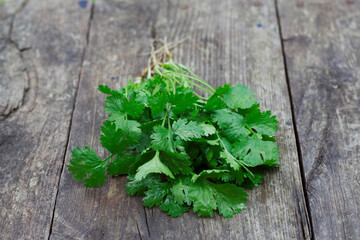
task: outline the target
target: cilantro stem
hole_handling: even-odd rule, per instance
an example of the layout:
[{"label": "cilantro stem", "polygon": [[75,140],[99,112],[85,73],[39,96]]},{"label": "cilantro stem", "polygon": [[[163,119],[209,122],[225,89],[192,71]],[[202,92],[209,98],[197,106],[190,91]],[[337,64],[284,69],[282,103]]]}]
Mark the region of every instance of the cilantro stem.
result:
[{"label": "cilantro stem", "polygon": [[107,162],[116,154],[111,154],[109,157],[104,160],[103,159],[103,163]]},{"label": "cilantro stem", "polygon": [[168,115],[168,111],[166,111],[165,115],[162,122],[162,126],[164,127],[165,123],[166,120]]},{"label": "cilantro stem", "polygon": [[254,136],[259,139],[260,139],[256,133],[250,128],[252,127],[249,127],[246,123],[245,125],[246,129]]},{"label": "cilantro stem", "polygon": [[[254,177],[253,173],[247,168],[246,164],[241,161],[243,160],[239,160],[237,159],[233,156],[237,161],[238,164],[243,168],[253,177]],[[216,133],[216,137],[217,135],[218,139],[220,142],[223,149],[228,152],[232,155],[228,150],[227,150],[225,145],[221,139],[219,134],[218,133],[217,131]]]},{"label": "cilantro stem", "polygon": [[[183,77],[192,79],[204,85],[210,90],[212,91],[205,90],[203,90],[211,94],[216,91],[211,87],[211,86],[204,81],[199,78],[196,78],[188,75],[175,72],[171,72],[171,74],[177,75],[179,77]],[[195,85],[195,83],[191,81],[192,84]]]}]

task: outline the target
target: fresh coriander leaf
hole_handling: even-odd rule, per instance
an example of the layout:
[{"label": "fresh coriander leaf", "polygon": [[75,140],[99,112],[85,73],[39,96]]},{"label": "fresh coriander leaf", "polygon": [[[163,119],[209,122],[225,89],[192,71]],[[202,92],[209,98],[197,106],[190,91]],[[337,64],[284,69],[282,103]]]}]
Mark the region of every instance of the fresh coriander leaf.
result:
[{"label": "fresh coriander leaf", "polygon": [[154,206],[158,206],[164,202],[164,197],[169,193],[170,189],[169,183],[165,182],[164,183],[160,183],[151,185],[147,188],[149,188],[145,193],[146,197],[143,198],[143,205],[151,208]]},{"label": "fresh coriander leaf", "polygon": [[134,177],[128,177],[131,181],[126,184],[126,191],[128,194],[133,196],[134,195],[140,196],[144,195],[149,186],[151,186],[159,184],[161,182],[161,178],[160,175],[156,174],[148,174],[144,179],[140,180],[135,180]]},{"label": "fresh coriander leaf", "polygon": [[224,109],[226,106],[224,102],[219,96],[215,95],[214,95],[209,98],[204,107],[207,111],[213,111],[217,110]]},{"label": "fresh coriander leaf", "polygon": [[199,179],[209,179],[207,178],[217,179],[221,178],[221,177],[224,173],[228,173],[230,171],[226,170],[222,170],[214,169],[212,170],[203,170],[201,173],[193,175],[192,179],[191,180],[192,182],[196,182]]},{"label": "fresh coriander leaf", "polygon": [[225,94],[229,92],[231,88],[231,84],[225,84],[224,86],[220,86],[216,89],[214,94],[217,95],[221,95]]},{"label": "fresh coriander leaf", "polygon": [[249,189],[253,189],[256,187],[262,182],[263,178],[263,173],[259,171],[256,171],[252,169],[251,173],[247,172],[244,173],[245,178],[243,184],[242,182],[242,187]]},{"label": "fresh coriander leaf", "polygon": [[257,133],[267,135],[271,137],[273,137],[274,136],[276,131],[277,131],[278,123],[275,116],[272,116],[270,111],[266,111],[261,113],[260,111],[254,111],[246,115],[246,123],[250,128],[255,129]]},{"label": "fresh coriander leaf", "polygon": [[173,136],[173,134],[171,130],[166,128],[162,126],[156,126],[155,125],[153,134],[151,135],[152,141],[152,147],[154,150],[175,151]]},{"label": "fresh coriander leaf", "polygon": [[138,168],[135,176],[135,180],[140,180],[146,177],[148,174],[153,173],[162,173],[170,177],[170,178],[174,178],[173,174],[171,172],[167,166],[162,163],[159,156],[159,152],[157,151],[153,159],[152,159]]},{"label": "fresh coriander leaf", "polygon": [[113,176],[120,175],[128,174],[130,165],[135,161],[134,157],[131,153],[125,152],[124,153],[116,155],[115,159],[111,162],[108,164],[107,171],[108,174]]},{"label": "fresh coriander leaf", "polygon": [[183,206],[178,203],[173,199],[172,195],[167,195],[167,196],[164,202],[160,207],[163,211],[168,212],[168,215],[175,217],[181,216],[182,213],[188,212],[189,208],[188,206]]},{"label": "fresh coriander leaf", "polygon": [[139,139],[141,135],[140,123],[134,120],[127,120],[126,115],[125,115],[121,113],[117,112],[112,114],[108,117],[109,120],[114,122],[116,127],[116,130],[121,130],[123,134],[123,137],[127,139],[130,142],[137,142]]},{"label": "fresh coriander leaf", "polygon": [[230,218],[232,217],[234,213],[238,213],[246,208],[247,197],[248,195],[243,189],[233,184],[212,184],[212,188],[214,189],[214,194],[220,214],[224,216],[226,218]]},{"label": "fresh coriander leaf", "polygon": [[105,94],[109,95],[113,95],[113,92],[116,92],[112,90],[107,86],[105,85],[99,85],[98,88],[99,91]]},{"label": "fresh coriander leaf", "polygon": [[243,116],[234,112],[231,112],[227,110],[223,109],[224,110],[219,110],[215,112],[212,116],[214,121],[216,121],[221,129],[223,129],[222,132],[231,142],[235,142],[241,135],[248,135],[249,133],[246,128],[245,125],[245,120]]},{"label": "fresh coriander leaf", "polygon": [[105,121],[103,126],[101,128],[102,135],[100,135],[100,141],[103,147],[113,154],[117,154],[122,152],[129,146],[129,142],[125,139],[123,137],[123,132],[119,129],[116,130],[116,128],[115,124],[109,121]]},{"label": "fresh coriander leaf", "polygon": [[90,147],[85,147],[85,149],[77,148],[72,150],[71,153],[72,153],[70,161],[70,165],[68,165],[68,169],[74,177],[74,179],[79,181],[83,181],[85,186],[91,188],[97,187],[104,184],[106,178],[105,173],[105,169],[108,161],[104,161],[97,156],[93,149],[88,148]]},{"label": "fresh coriander leaf", "polygon": [[245,174],[243,170],[240,168],[239,170],[235,170],[237,171],[231,169],[228,173],[225,173],[221,175],[221,180],[227,183],[228,182],[234,182],[238,185],[240,186],[244,181]]},{"label": "fresh coriander leaf", "polygon": [[185,153],[181,153],[166,151],[167,152],[162,152],[160,153],[160,157],[166,166],[170,169],[172,173],[176,175],[177,174],[188,175],[192,173],[191,162],[189,159],[189,156]]},{"label": "fresh coriander leaf", "polygon": [[123,95],[119,94],[120,95],[112,95],[107,97],[105,101],[106,104],[108,104],[104,106],[104,108],[106,112],[112,114],[112,113],[123,112],[123,102],[127,101],[126,99]]},{"label": "fresh coriander leaf", "polygon": [[179,176],[174,182],[172,189],[171,187],[171,192],[174,197],[174,200],[181,205],[183,205],[185,202],[188,206],[189,205],[191,204],[191,200],[189,198],[189,191],[190,187],[191,179],[190,177]]},{"label": "fresh coriander leaf", "polygon": [[189,88],[179,87],[176,88],[177,92],[175,94],[171,94],[169,100],[172,106],[172,111],[176,114],[181,114],[186,113],[194,109],[197,98],[193,93],[193,89]]},{"label": "fresh coriander leaf", "polygon": [[189,121],[189,122],[185,119],[180,119],[176,121],[175,121],[172,126],[174,130],[176,135],[177,135],[182,139],[186,141],[188,141],[192,138],[201,138],[201,137],[204,133],[204,132],[203,128],[193,121]]},{"label": "fresh coriander leaf", "polygon": [[215,134],[217,130],[216,129],[213,125],[208,124],[204,123],[202,123],[201,122],[200,127],[203,129],[204,133],[203,135],[205,136],[209,136]]},{"label": "fresh coriander leaf", "polygon": [[154,129],[152,136],[151,134],[152,142],[152,148],[155,150],[160,150],[167,151],[176,152],[176,149],[179,149],[181,152],[183,149],[182,145],[184,143],[179,139],[174,140],[174,136],[173,131],[174,130],[166,128],[162,126],[155,126]]},{"label": "fresh coriander leaf", "polygon": [[144,103],[138,102],[134,99],[130,99],[129,101],[125,100],[124,102],[123,100],[123,111],[134,118],[136,118],[140,116],[143,112],[143,110],[145,107]]},{"label": "fresh coriander leaf", "polygon": [[234,170],[238,170],[240,169],[240,165],[238,160],[229,152],[226,149],[220,153],[221,158],[225,160]]},{"label": "fresh coriander leaf", "polygon": [[141,127],[142,132],[147,133],[151,133],[154,129],[155,126],[160,125],[161,125],[162,121],[162,119],[158,119],[156,120],[150,121],[143,123],[142,122],[140,129]]},{"label": "fresh coriander leaf", "polygon": [[246,165],[253,167],[261,165],[266,165],[271,166],[275,165],[279,157],[279,152],[275,143],[267,141],[263,141],[259,139],[255,136],[247,137],[249,136],[243,136],[238,142],[234,144],[234,148],[232,151],[235,156],[243,160]]},{"label": "fresh coriander leaf", "polygon": [[199,213],[197,214],[201,217],[208,217],[213,216],[213,211],[217,209],[217,203],[214,197],[214,193],[212,187],[211,188],[211,183],[206,180],[201,181],[190,184],[190,186],[188,192],[190,201],[193,203],[193,211]]},{"label": "fresh coriander leaf", "polygon": [[231,88],[230,91],[225,94],[224,95],[223,99],[227,106],[228,106],[233,109],[238,109],[236,108],[244,109],[249,108],[254,105],[257,101],[255,97],[253,97],[254,91],[253,91],[249,89],[245,86],[241,84],[237,84],[236,86]]},{"label": "fresh coriander leaf", "polygon": [[158,94],[154,95],[149,98],[149,106],[151,110],[151,113],[154,118],[158,115],[164,112],[168,99],[166,92],[159,92]]},{"label": "fresh coriander leaf", "polygon": [[233,184],[225,183],[227,184],[215,184],[204,179],[200,179],[194,183],[190,184],[189,195],[190,198],[193,203],[194,208],[194,212],[198,212],[198,216],[206,217],[213,216],[213,210],[219,209],[220,214],[227,218],[232,217],[234,213],[237,213],[245,209],[247,199],[245,198],[249,195],[241,188]]}]

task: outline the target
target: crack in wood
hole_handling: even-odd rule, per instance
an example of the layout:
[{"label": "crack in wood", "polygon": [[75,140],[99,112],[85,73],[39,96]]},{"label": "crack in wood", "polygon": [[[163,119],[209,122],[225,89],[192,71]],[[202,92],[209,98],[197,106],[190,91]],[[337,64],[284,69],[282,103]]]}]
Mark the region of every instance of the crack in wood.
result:
[{"label": "crack in wood", "polygon": [[86,42],[83,51],[81,59],[80,67],[77,84],[75,91],[75,92],[72,111],[71,115],[69,129],[68,127],[67,140],[65,146],[65,154],[64,154],[62,166],[60,172],[61,174],[58,181],[56,188],[57,188],[55,197],[55,201],[52,213],[50,228],[48,239],[52,238],[51,237],[54,220],[57,201],[58,196],[59,192],[61,177],[63,175],[65,162],[69,147],[70,139],[70,135],[76,104],[77,97],[79,89],[82,73],[83,66],[86,52],[89,42],[91,27],[95,11],[95,3],[92,3],[90,11],[90,13],[86,35]]},{"label": "crack in wood", "polygon": [[[307,185],[305,176],[301,150],[299,139],[296,122],[295,120],[294,109],[290,84],[288,72],[285,52],[284,47],[284,41],[282,33],[281,23],[278,5],[278,0],[274,0],[276,16],[280,40],[281,44],[281,48],[285,73],[285,76],[288,93],[291,110],[291,114],[294,132],[296,143],[298,159],[299,159],[299,165],[301,174],[301,178],[303,190],[303,192],[305,199],[305,213],[307,220],[306,220],[308,227],[309,231],[310,239],[314,239],[313,232],[313,227],[310,207],[309,200],[307,193]],[[301,219],[301,223],[303,235],[304,235],[304,228],[302,219]],[[299,208],[301,206],[298,206],[298,210]],[[300,218],[302,217],[300,213]]]},{"label": "crack in wood", "polygon": [[143,206],[143,209],[144,211],[146,224],[149,237],[150,239],[151,237],[150,230],[148,220],[147,214],[145,206]]},{"label": "crack in wood", "polygon": [[141,233],[139,227],[138,222],[136,222],[137,229],[140,240],[142,240]]}]

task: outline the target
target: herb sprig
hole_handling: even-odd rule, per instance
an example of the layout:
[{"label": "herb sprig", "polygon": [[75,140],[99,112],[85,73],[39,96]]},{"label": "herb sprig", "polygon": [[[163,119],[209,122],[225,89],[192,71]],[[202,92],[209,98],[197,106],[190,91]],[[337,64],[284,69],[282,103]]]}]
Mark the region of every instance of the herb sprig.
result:
[{"label": "herb sprig", "polygon": [[[117,92],[102,84],[98,89],[107,96],[104,109],[109,115],[101,128],[100,143],[111,153],[104,161],[89,147],[73,149],[68,168],[75,180],[83,181],[86,187],[97,187],[105,183],[106,175],[128,175],[129,182],[126,186],[127,193],[131,195],[144,196],[143,204],[148,207],[158,206],[172,216],[176,217],[188,211],[190,207],[202,217],[213,216],[215,210],[225,217],[231,217],[245,208],[247,194],[244,188],[251,189],[261,183],[263,176],[258,167],[277,165],[279,154],[274,136],[278,126],[277,118],[268,111],[261,112],[253,91],[240,84],[233,86],[226,84],[215,89],[183,65],[170,61],[160,66],[155,66],[153,76],[143,82],[139,81],[131,82]],[[194,87],[208,94],[211,97],[204,97],[194,91]]]}]

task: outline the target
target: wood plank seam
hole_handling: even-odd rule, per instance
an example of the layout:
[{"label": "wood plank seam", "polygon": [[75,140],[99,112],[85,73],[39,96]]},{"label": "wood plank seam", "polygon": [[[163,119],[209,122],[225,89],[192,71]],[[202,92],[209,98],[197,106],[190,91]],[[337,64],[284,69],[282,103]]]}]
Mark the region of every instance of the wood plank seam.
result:
[{"label": "wood plank seam", "polygon": [[86,42],[83,51],[81,59],[80,67],[78,76],[78,80],[77,84],[74,98],[72,111],[70,120],[70,124],[68,130],[66,143],[65,148],[65,153],[63,157],[62,165],[61,170],[61,174],[58,181],[56,188],[57,188],[55,199],[55,201],[52,213],[50,228],[48,239],[50,239],[51,233],[52,235],[52,230],[54,219],[57,200],[58,196],[61,177],[63,174],[65,163],[66,157],[68,153],[69,149],[70,135],[72,127],[73,117],[75,110],[77,97],[81,79],[83,66],[86,52],[87,48],[89,44],[89,40],[91,28],[91,24],[93,19],[95,8],[95,4],[92,2],[88,24],[86,35]]},{"label": "wood plank seam", "polygon": [[[295,119],[294,109],[292,95],[291,90],[288,73],[286,58],[284,48],[284,41],[289,40],[283,38],[280,18],[278,4],[278,0],[274,0],[276,15],[279,32],[279,36],[281,44],[281,48],[284,65],[286,83],[288,92],[291,110],[292,121],[294,132],[296,143],[297,152],[299,161],[299,165],[301,174],[302,185],[306,204],[306,216],[307,214],[306,222],[308,223],[310,231],[310,239],[314,239],[313,231],[313,227],[311,213],[310,205],[309,203],[307,190],[305,174],[303,164],[301,148],[298,135],[297,127]],[[305,233],[304,235],[304,240],[305,238]]]}]

